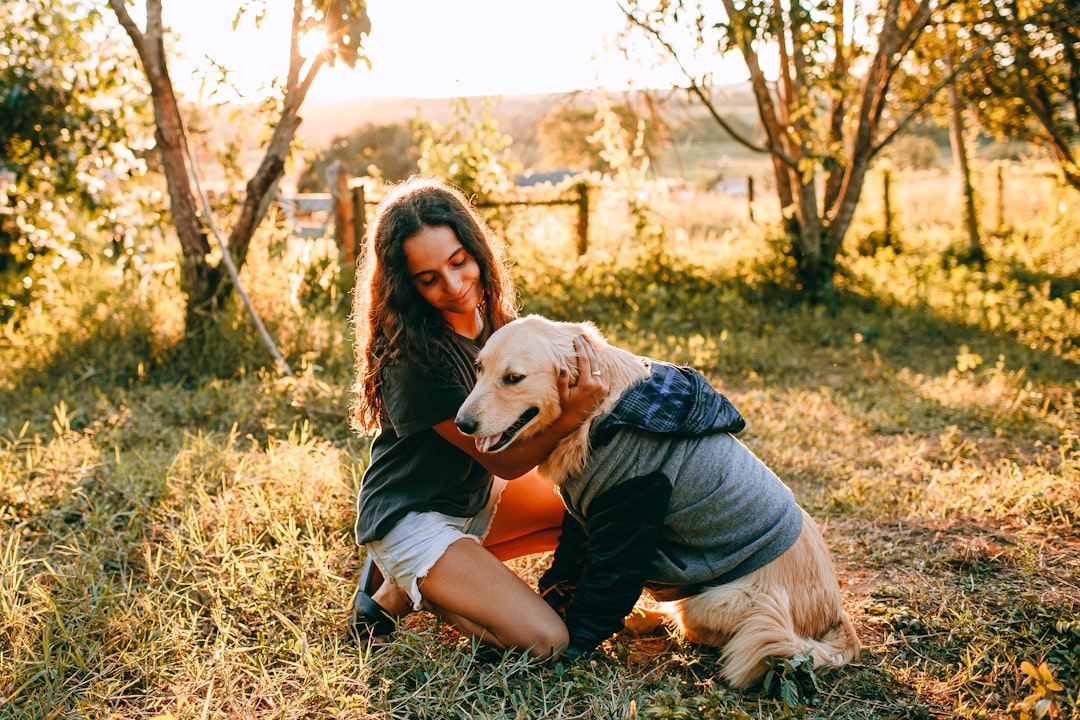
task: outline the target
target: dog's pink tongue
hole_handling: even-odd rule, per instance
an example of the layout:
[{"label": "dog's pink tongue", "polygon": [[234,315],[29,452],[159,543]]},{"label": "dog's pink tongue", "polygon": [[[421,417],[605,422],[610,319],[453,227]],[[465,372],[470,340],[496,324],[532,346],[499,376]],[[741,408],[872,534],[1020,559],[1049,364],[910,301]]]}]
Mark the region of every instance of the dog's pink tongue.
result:
[{"label": "dog's pink tongue", "polygon": [[500,433],[492,436],[482,437],[475,438],[475,444],[479,452],[486,452],[499,441],[503,433]]}]

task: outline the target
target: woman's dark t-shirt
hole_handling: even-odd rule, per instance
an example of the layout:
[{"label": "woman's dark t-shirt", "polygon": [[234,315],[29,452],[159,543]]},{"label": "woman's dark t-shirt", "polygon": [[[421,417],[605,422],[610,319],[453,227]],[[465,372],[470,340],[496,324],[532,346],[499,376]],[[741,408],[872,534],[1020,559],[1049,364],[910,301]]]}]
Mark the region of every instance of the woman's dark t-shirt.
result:
[{"label": "woman's dark t-shirt", "polygon": [[436,377],[400,358],[385,366],[380,390],[383,408],[379,431],[372,443],[369,465],[362,479],[355,530],[357,542],[361,544],[382,538],[409,511],[435,511],[458,517],[472,517],[487,504],[493,475],[479,463],[437,434],[433,426],[453,417],[475,384],[475,356],[490,333],[486,331],[475,341],[456,335],[448,345],[447,367]]}]

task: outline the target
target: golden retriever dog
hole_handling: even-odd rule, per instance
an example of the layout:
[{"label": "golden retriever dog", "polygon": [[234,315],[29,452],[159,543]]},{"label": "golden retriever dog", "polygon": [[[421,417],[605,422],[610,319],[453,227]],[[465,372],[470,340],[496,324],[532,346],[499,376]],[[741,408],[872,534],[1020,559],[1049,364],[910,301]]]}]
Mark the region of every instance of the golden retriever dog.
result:
[{"label": "golden retriever dog", "polygon": [[484,452],[498,452],[545,429],[560,416],[558,377],[562,369],[576,382],[575,336],[583,336],[595,349],[610,392],[584,425],[559,443],[539,470],[553,482],[567,509],[558,546],[539,586],[547,601],[563,615],[571,636],[563,656],[572,658],[590,651],[618,630],[645,588],[660,602],[664,619],[690,641],[722,647],[721,676],[731,687],[746,688],[761,680],[773,658],[810,654],[816,671],[839,667],[855,658],[860,647],[855,630],[842,605],[838,579],[825,542],[813,520],[796,503],[790,490],[734,435],[745,425],[737,410],[696,371],[631,354],[607,343],[593,323],[560,323],[533,315],[515,320],[493,334],[479,354],[477,383],[457,413],[456,424]]}]

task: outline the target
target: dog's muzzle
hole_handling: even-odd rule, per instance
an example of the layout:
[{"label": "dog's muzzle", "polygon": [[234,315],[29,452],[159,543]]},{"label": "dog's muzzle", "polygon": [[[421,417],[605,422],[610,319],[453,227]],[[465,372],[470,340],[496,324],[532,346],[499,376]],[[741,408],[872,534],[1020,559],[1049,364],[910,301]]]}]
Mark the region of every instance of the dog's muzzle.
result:
[{"label": "dog's muzzle", "polygon": [[479,422],[475,417],[468,415],[458,415],[455,419],[455,424],[463,434],[475,437],[475,445],[480,452],[495,452],[504,448],[513,440],[517,433],[539,414],[539,408],[533,407],[525,411],[510,427],[503,431],[489,436],[476,437],[476,433],[479,428]]}]

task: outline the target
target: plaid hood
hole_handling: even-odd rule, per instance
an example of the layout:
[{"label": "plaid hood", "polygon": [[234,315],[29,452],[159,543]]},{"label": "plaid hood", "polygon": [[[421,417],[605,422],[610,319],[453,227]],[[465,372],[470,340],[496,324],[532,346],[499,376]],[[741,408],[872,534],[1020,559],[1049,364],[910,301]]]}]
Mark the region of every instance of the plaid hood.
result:
[{"label": "plaid hood", "polygon": [[625,391],[611,410],[594,421],[590,433],[592,447],[600,447],[610,442],[619,427],[631,427],[651,432],[686,437],[694,437],[721,432],[738,433],[746,427],[745,419],[726,397],[711,386],[706,378],[694,369],[652,360],[650,377]]}]

